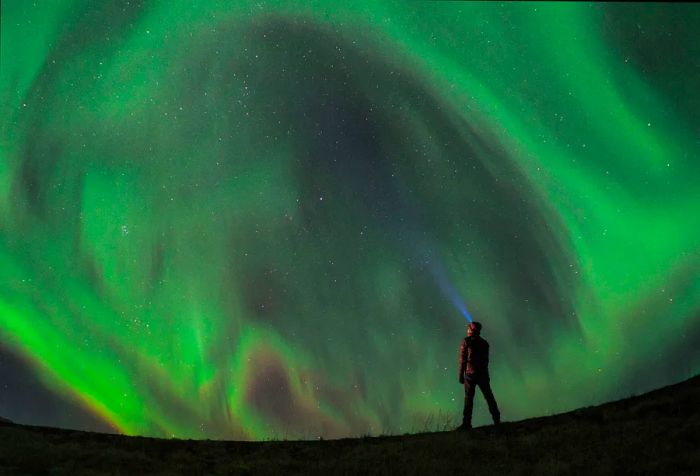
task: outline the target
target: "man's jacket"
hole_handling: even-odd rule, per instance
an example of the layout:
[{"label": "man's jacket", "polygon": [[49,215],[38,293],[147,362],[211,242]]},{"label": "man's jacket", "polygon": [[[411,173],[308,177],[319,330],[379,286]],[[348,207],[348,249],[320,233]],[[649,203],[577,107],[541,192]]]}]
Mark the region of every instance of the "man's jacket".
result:
[{"label": "man's jacket", "polygon": [[488,376],[489,352],[489,345],[487,341],[479,336],[471,336],[463,339],[460,349],[459,362],[459,376],[467,377],[471,378],[484,376]]}]

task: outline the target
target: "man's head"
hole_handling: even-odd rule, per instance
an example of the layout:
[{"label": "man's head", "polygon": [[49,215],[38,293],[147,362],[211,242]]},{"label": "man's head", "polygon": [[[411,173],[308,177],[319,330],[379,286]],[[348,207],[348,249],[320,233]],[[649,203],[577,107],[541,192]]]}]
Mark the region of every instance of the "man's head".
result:
[{"label": "man's head", "polygon": [[472,335],[476,336],[480,335],[480,332],[482,327],[481,323],[475,321],[475,322],[470,323],[467,327],[467,334],[470,338]]}]

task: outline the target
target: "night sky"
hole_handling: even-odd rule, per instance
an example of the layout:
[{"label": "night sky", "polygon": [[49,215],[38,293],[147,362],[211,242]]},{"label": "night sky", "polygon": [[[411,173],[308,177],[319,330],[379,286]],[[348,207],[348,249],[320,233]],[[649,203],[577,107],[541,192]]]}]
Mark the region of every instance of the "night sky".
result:
[{"label": "night sky", "polygon": [[[463,389],[457,381],[458,350],[469,316],[483,323],[483,335],[491,344],[491,382],[505,421],[546,415],[644,392],[698,374],[700,361],[700,5],[546,4],[433,2],[23,1],[2,1],[0,110],[0,415],[18,422],[166,437],[253,439],[339,437],[420,431],[431,418],[461,420]],[[475,425],[489,422],[484,400],[477,395]]]}]

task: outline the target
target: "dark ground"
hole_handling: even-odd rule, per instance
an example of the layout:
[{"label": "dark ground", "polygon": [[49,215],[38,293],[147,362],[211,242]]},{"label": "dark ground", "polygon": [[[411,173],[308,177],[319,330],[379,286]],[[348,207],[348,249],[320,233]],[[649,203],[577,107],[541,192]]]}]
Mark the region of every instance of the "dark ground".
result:
[{"label": "dark ground", "polygon": [[686,381],[639,396],[563,414],[479,428],[466,432],[449,431],[408,435],[320,441],[282,441],[248,442],[170,440],[105,434],[18,425],[0,419],[0,475],[127,475],[310,474],[401,474],[522,474],[527,476],[546,474],[688,474],[700,475],[700,375]]}]

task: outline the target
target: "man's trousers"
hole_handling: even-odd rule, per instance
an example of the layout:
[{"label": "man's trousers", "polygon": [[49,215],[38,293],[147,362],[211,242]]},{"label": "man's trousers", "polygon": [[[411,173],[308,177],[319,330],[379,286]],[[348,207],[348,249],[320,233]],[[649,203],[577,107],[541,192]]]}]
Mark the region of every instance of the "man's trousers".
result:
[{"label": "man's trousers", "polygon": [[487,373],[486,375],[473,375],[466,378],[464,383],[465,391],[465,395],[463,415],[463,424],[466,426],[471,426],[473,408],[473,404],[476,388],[478,386],[487,402],[489,410],[495,424],[500,423],[500,413],[494,396],[490,386],[490,379]]}]

